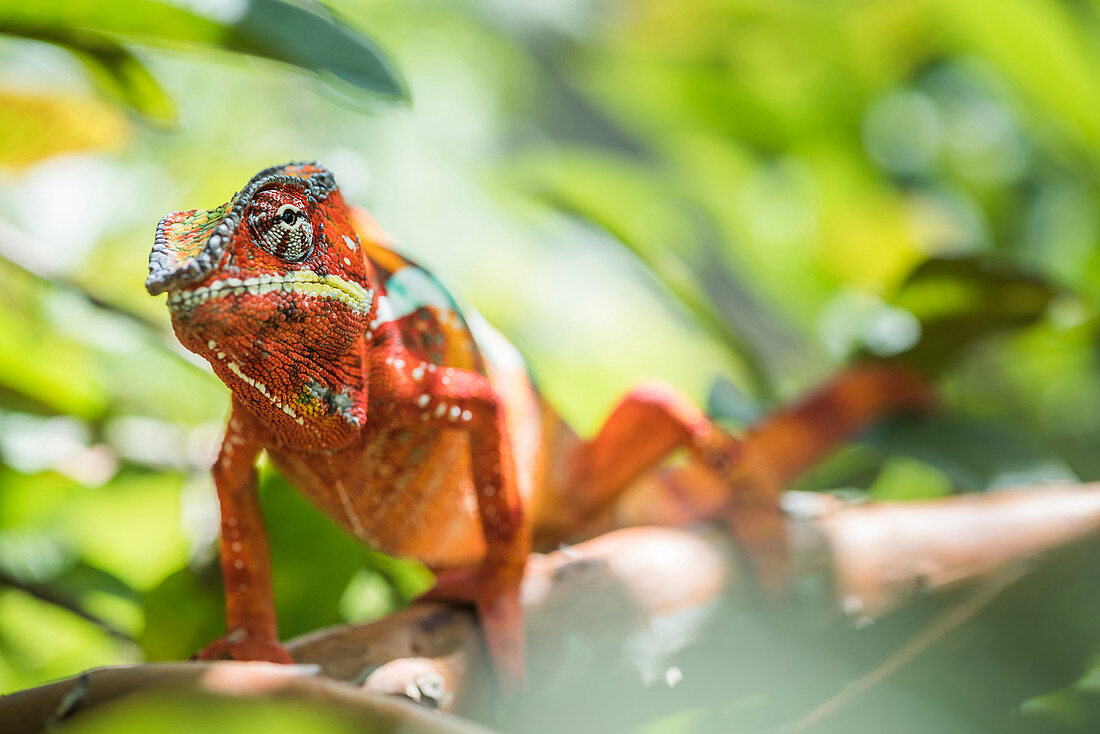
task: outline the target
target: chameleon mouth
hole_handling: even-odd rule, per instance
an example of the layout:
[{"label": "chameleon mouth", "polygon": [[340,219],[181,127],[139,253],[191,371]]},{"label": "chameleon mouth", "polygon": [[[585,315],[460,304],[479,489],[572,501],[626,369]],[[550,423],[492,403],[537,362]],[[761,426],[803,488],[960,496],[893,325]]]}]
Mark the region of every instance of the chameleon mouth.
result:
[{"label": "chameleon mouth", "polygon": [[264,275],[246,279],[229,278],[213,282],[209,285],[195,288],[174,290],[170,292],[167,302],[172,310],[188,310],[213,299],[234,295],[263,295],[273,293],[290,293],[339,302],[355,312],[364,316],[369,313],[373,299],[373,292],[369,289],[335,275],[323,275],[307,270],[300,270],[281,275]]}]

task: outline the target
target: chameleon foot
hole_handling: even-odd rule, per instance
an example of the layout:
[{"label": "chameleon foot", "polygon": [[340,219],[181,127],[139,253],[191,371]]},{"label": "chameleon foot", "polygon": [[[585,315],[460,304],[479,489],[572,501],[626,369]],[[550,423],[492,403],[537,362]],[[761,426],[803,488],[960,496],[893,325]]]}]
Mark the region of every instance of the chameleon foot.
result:
[{"label": "chameleon foot", "polygon": [[264,661],[282,664],[293,664],[293,660],[289,653],[277,640],[252,637],[244,630],[238,629],[215,641],[193,656],[192,659],[205,661],[216,660]]}]

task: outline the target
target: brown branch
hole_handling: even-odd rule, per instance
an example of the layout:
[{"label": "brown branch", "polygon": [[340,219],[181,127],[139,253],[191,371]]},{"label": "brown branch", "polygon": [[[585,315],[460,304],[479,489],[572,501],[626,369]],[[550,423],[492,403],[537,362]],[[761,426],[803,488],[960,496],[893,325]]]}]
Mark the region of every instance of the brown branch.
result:
[{"label": "brown branch", "polygon": [[[828,574],[834,591],[827,601],[834,613],[851,615],[855,621],[879,615],[923,595],[991,578],[1015,578],[1023,561],[1100,530],[1100,484],[1024,488],[923,502],[844,504],[826,495],[789,494],[800,516],[786,523],[795,574]],[[743,595],[749,588],[730,545],[714,531],[647,527],[619,530],[564,550],[530,559],[523,595],[531,641],[535,686],[539,675],[553,676],[561,665],[558,641],[566,634],[588,634],[587,643],[608,651],[606,660],[623,660],[627,637],[650,622],[689,609],[703,609],[720,595]],[[320,664],[328,672],[378,691],[402,694],[446,708],[461,706],[471,686],[488,685],[486,676],[477,675],[480,649],[472,616],[453,607],[424,604],[370,625],[329,629],[290,644],[296,660]],[[883,665],[899,666],[923,649],[924,636]],[[927,641],[951,629],[933,622]]]},{"label": "brown branch", "polygon": [[328,711],[343,715],[360,731],[397,731],[421,734],[484,734],[487,730],[457,717],[443,716],[408,701],[357,689],[329,679],[313,675],[311,670],[268,663],[220,662],[166,663],[93,669],[78,676],[0,698],[0,717],[6,734],[34,734],[53,724],[124,696],[155,691],[167,691],[218,696],[295,700],[323,707]]},{"label": "brown branch", "polygon": [[870,503],[824,513],[812,521],[821,530],[832,553],[836,588],[846,609],[876,617],[927,590],[947,588],[978,578],[1014,562],[1065,544],[1100,528],[1100,483],[1074,485],[1069,483],[1027,487],[927,501]]},{"label": "brown branch", "polygon": [[[836,594],[829,609],[876,615],[917,595],[978,580],[1100,528],[1100,484],[1033,488],[923,502],[846,505],[821,495],[789,494],[801,517],[787,521],[794,569],[803,572],[832,572]],[[547,686],[570,665],[561,641],[566,633],[594,654],[591,662],[568,675],[603,676],[632,660],[635,680],[664,670],[645,671],[634,657],[633,643],[658,620],[698,617],[705,620],[718,598],[742,595],[749,589],[731,545],[714,529],[645,528],[622,529],[554,553],[531,556],[523,590],[530,642],[531,687]],[[321,630],[287,644],[298,663],[318,665],[321,678],[307,678],[259,664],[224,663],[139,666],[90,672],[88,693],[77,695],[77,711],[126,692],[155,685],[192,690],[199,685],[230,695],[277,695],[351,706],[377,714],[378,693],[394,693],[447,710],[458,709],[494,684],[481,664],[481,645],[472,611],[456,605],[421,603],[374,623]],[[20,722],[15,732],[36,730],[57,711],[65,695],[78,684],[72,680],[0,698],[0,720]],[[905,663],[971,614],[966,607],[937,621],[836,703],[843,703]],[[677,645],[689,644],[695,634],[690,627]],[[391,716],[404,715],[405,708],[387,710]]]}]

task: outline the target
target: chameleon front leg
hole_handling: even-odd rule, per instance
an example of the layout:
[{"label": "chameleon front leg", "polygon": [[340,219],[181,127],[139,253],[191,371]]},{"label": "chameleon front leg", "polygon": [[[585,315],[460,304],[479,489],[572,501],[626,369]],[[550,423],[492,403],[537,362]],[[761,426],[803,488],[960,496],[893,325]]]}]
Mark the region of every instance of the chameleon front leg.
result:
[{"label": "chameleon front leg", "polygon": [[226,634],[197,654],[198,659],[260,660],[281,663],[293,663],[290,655],[278,642],[271,578],[268,543],[258,500],[255,461],[262,448],[255,420],[249,412],[234,399],[232,412],[221,448],[213,470],[221,517],[220,554],[226,601]]},{"label": "chameleon front leg", "polygon": [[472,478],[482,530],[486,544],[486,555],[479,568],[440,573],[432,597],[473,601],[476,605],[492,665],[502,686],[512,689],[521,687],[525,678],[525,634],[519,589],[531,543],[530,532],[516,487],[515,468],[501,399],[485,377],[477,373],[453,368],[442,368],[405,385],[401,420],[438,427],[464,430],[469,435]]}]

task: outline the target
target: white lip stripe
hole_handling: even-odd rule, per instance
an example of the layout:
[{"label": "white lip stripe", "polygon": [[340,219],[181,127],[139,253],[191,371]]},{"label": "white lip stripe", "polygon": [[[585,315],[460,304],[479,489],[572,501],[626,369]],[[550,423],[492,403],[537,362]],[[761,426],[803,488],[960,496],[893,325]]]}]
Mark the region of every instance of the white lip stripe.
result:
[{"label": "white lip stripe", "polygon": [[267,275],[246,279],[229,278],[216,281],[208,286],[187,290],[172,291],[167,301],[170,306],[189,308],[214,298],[230,295],[247,293],[257,295],[275,292],[295,292],[338,301],[359,312],[365,314],[369,312],[374,291],[334,275],[323,276],[308,270],[290,272],[284,276],[273,276]]}]

